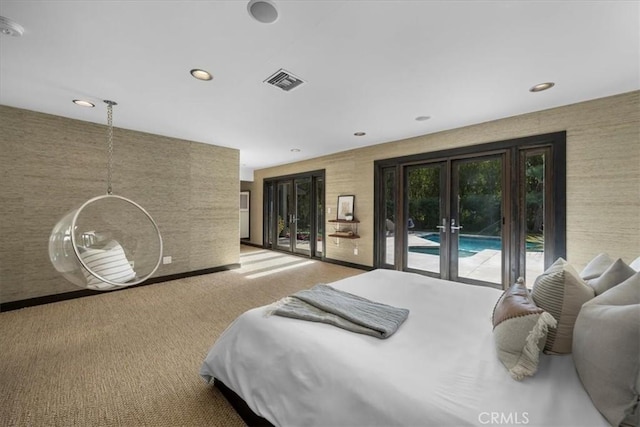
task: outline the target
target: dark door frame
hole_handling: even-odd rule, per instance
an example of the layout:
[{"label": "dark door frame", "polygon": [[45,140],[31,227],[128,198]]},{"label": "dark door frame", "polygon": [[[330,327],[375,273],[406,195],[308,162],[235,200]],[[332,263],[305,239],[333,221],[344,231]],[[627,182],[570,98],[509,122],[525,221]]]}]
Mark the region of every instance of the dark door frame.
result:
[{"label": "dark door frame", "polygon": [[[493,152],[505,152],[509,163],[503,168],[507,185],[504,190],[508,205],[505,214],[505,226],[509,227],[505,259],[512,262],[506,262],[504,266],[506,283],[513,283],[524,271],[524,254],[520,242],[523,231],[520,227],[522,212],[524,208],[522,198],[518,196],[521,192],[523,178],[519,172],[521,168],[521,154],[526,151],[541,149],[550,154],[549,166],[546,170],[546,182],[553,184],[545,186],[547,192],[546,197],[552,202],[553,210],[545,219],[544,237],[545,241],[545,269],[558,257],[566,257],[566,131],[525,137],[399,157],[374,161],[374,268],[391,268],[384,259],[386,240],[384,194],[384,171],[395,171],[395,194],[403,196],[403,203],[395,202],[395,230],[405,230],[406,195],[405,168],[413,165],[430,162],[443,161],[450,163],[453,159],[464,158],[483,157]],[[402,270],[406,267],[404,237],[394,239],[395,260],[392,268]]]},{"label": "dark door frame", "polygon": [[[269,202],[268,197],[270,185],[274,191],[273,195],[276,197],[277,185],[279,182],[290,181],[294,189],[296,179],[307,178],[311,178],[310,210],[310,233],[309,242],[310,244],[309,257],[324,259],[325,255],[325,250],[322,251],[322,256],[318,257],[316,247],[317,240],[315,237],[320,226],[322,226],[322,237],[323,245],[326,240],[325,236],[326,234],[324,224],[318,224],[316,216],[318,195],[316,194],[317,188],[316,182],[320,179],[326,183],[325,176],[325,169],[308,172],[265,178],[263,182],[263,248],[268,249],[281,251],[301,256],[307,256],[305,254],[291,250],[286,251],[280,248],[275,244],[277,237],[277,218],[271,218],[269,210]],[[276,223],[269,225],[268,222],[270,218]],[[268,235],[270,229],[272,232],[272,236]],[[322,200],[325,200],[324,195],[322,195]],[[296,236],[291,236],[292,240]],[[270,240],[273,244],[269,244]]]}]

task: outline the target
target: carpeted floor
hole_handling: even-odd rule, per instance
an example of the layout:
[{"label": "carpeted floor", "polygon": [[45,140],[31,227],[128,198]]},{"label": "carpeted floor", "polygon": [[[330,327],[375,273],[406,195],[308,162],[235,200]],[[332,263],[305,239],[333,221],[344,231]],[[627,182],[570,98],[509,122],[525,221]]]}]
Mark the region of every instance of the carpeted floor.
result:
[{"label": "carpeted floor", "polygon": [[241,256],[241,269],[157,284],[8,312],[0,313],[0,426],[244,426],[243,422],[216,388],[205,384],[197,373],[210,346],[233,319],[249,308],[270,303],[293,292],[321,282],[327,283],[363,272],[359,270],[243,246]]}]

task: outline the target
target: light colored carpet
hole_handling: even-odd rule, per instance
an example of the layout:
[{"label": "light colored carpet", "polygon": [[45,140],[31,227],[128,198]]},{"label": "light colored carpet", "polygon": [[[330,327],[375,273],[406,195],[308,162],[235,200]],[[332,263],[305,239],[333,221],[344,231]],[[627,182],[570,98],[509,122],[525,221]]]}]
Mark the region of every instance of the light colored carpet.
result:
[{"label": "light colored carpet", "polygon": [[215,387],[207,386],[197,373],[210,346],[233,319],[249,308],[270,303],[295,291],[361,273],[359,270],[243,246],[241,254],[241,269],[161,283],[8,312],[0,313],[0,426],[244,426],[242,421]]}]

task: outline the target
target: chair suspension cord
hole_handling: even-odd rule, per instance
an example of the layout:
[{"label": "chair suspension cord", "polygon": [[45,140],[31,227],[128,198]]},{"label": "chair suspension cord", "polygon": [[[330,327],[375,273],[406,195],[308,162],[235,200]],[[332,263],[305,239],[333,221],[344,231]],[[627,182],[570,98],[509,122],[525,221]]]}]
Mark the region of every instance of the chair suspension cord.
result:
[{"label": "chair suspension cord", "polygon": [[112,195],[112,180],[113,158],[113,124],[112,126],[113,118],[113,106],[118,104],[112,101],[106,100],[104,101],[107,105],[107,117],[108,131],[107,135],[108,145],[107,184],[107,194]]}]

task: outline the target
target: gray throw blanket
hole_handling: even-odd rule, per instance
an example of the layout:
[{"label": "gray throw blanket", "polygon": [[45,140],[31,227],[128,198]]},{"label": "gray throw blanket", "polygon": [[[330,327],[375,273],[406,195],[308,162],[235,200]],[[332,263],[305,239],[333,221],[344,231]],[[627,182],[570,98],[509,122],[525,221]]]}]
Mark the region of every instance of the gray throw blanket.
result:
[{"label": "gray throw blanket", "polygon": [[353,294],[338,290],[328,285],[318,284],[311,289],[300,291],[275,303],[268,314],[274,314],[282,316],[311,321],[327,323],[353,332],[370,335],[382,339],[390,337],[408,317],[409,310],[371,301]]}]

